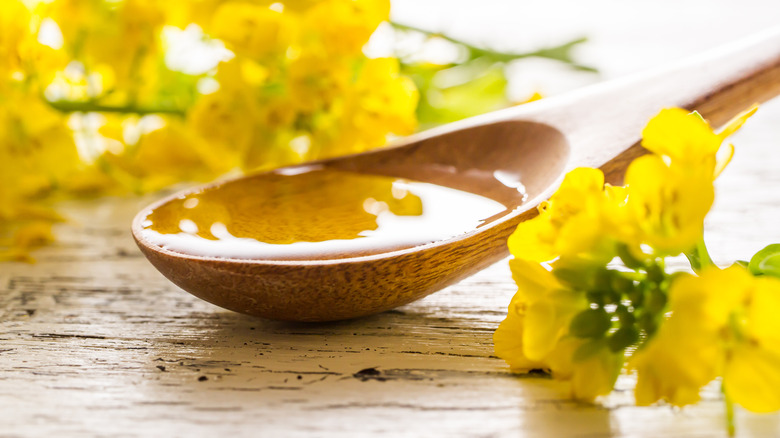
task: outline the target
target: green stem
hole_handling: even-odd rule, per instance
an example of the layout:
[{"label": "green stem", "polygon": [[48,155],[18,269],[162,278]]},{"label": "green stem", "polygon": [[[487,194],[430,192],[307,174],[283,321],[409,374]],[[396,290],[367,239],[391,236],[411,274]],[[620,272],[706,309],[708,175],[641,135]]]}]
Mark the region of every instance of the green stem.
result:
[{"label": "green stem", "polygon": [[551,59],[566,63],[577,69],[594,72],[598,71],[593,67],[577,64],[572,58],[570,53],[572,48],[587,41],[585,37],[578,38],[560,45],[541,49],[532,52],[520,53],[513,53],[499,52],[494,50],[478,47],[442,33],[430,31],[412,26],[394,22],[389,22],[397,30],[416,32],[424,34],[430,37],[437,37],[464,47],[470,52],[471,58],[475,58],[485,56],[499,62],[507,62],[518,59],[533,57],[538,57]]},{"label": "green stem", "polygon": [[93,102],[51,101],[46,101],[50,106],[58,111],[66,113],[81,112],[94,112],[115,113],[136,114],[140,115],[157,114],[169,114],[183,117],[187,113],[182,108],[143,107],[131,105],[117,106],[105,105]]},{"label": "green stem", "polygon": [[729,396],[725,391],[722,385],[721,390],[724,395],[725,410],[727,425],[727,432],[730,437],[735,436],[735,430],[736,432],[734,417],[734,407],[733,402]]},{"label": "green stem", "polygon": [[705,268],[715,266],[715,264],[711,258],[706,247],[704,239],[703,238],[698,241],[697,247],[697,251],[699,256],[702,269]]},{"label": "green stem", "polygon": [[689,261],[694,272],[698,274],[705,268],[716,266],[709,254],[704,241],[703,236],[689,253],[684,254]]}]

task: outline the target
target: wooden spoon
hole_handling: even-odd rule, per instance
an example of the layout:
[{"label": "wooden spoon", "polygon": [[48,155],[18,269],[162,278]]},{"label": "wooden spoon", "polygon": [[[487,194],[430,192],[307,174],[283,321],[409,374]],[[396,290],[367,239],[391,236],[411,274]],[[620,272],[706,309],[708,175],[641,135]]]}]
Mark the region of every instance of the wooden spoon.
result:
[{"label": "wooden spoon", "polygon": [[[317,162],[314,168],[328,171],[407,178],[475,193],[502,203],[507,209],[486,219],[483,225],[442,240],[376,250],[359,249],[266,258],[233,257],[229,254],[195,254],[164,247],[149,236],[149,218],[152,211],[202,192],[216,193],[226,182],[176,194],[141,211],[133,222],[133,235],[142,252],[157,269],[178,286],[207,301],[234,311],[280,320],[323,321],[352,318],[387,310],[426,296],[479,271],[508,255],[506,240],[518,223],[535,215],[537,205],[553,192],[565,172],[578,166],[601,167],[610,182],[619,183],[628,162],[645,151],[637,144],[644,124],[663,107],[676,106],[698,111],[716,127],[749,106],[780,94],[780,31],[776,29],[676,66],[631,78],[598,85],[573,93],[461,121],[408,138],[386,149]],[[237,181],[260,194],[274,192],[280,176],[305,172],[313,165],[305,165],[245,177]],[[519,175],[525,190],[524,194],[498,175]],[[317,198],[318,189],[306,196]],[[284,207],[284,198],[273,200]],[[312,228],[320,221],[312,218]]]}]

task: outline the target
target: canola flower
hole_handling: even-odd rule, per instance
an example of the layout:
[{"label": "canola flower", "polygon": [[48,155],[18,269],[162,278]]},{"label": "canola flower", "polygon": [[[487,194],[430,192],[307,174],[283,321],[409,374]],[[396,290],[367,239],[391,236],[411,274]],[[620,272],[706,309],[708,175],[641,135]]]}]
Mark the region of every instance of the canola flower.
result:
[{"label": "canola flower", "polygon": [[[87,195],[147,192],[185,181],[207,181],[228,173],[255,171],[379,147],[394,137],[410,134],[423,124],[442,123],[508,105],[503,64],[527,56],[547,57],[575,66],[569,52],[580,40],[531,53],[509,54],[480,49],[449,39],[468,53],[464,58],[440,66],[404,56],[368,57],[363,50],[380,25],[389,20],[390,0],[197,0],[168,2],[149,0],[5,0],[0,7],[0,260],[30,260],[29,250],[52,239],[51,224],[62,219],[52,205],[58,200]],[[173,41],[187,37],[199,49],[187,56],[190,60],[208,52],[211,60],[198,67],[171,60],[180,57]],[[468,67],[471,75],[455,87],[443,88],[433,84],[436,75],[458,67]],[[458,94],[460,98],[435,105],[425,104],[429,92]],[[426,40],[445,37],[396,24],[397,33],[424,33]]]},{"label": "canola flower", "polygon": [[[757,253],[750,262],[739,262],[723,270],[711,262],[703,242],[703,222],[714,200],[713,183],[733,155],[733,145],[722,143],[756,111],[755,107],[737,116],[717,134],[700,115],[677,108],[664,109],[644,128],[642,145],[650,152],[629,164],[623,188],[606,185],[599,169],[578,168],[566,175],[558,191],[538,208],[539,216],[519,225],[509,239],[510,266],[519,290],[510,303],[508,314],[494,334],[495,352],[519,373],[541,368],[557,379],[571,381],[572,397],[588,401],[611,392],[620,372],[636,373],[635,395],[638,406],[663,401],[679,407],[699,402],[701,389],[714,380],[721,379],[730,429],[733,433],[733,403],[753,412],[780,411],[780,324],[774,314],[780,307],[780,245],[772,245]],[[685,254],[696,274],[667,272],[665,258]]]},{"label": "canola flower", "polygon": [[673,283],[669,293],[670,299],[669,309],[673,314],[646,347],[636,353],[630,364],[638,373],[636,396],[638,404],[649,404],[664,398],[674,405],[692,404],[699,400],[699,389],[717,377],[722,376],[724,393],[730,400],[754,412],[768,412],[780,410],[780,393],[777,389],[780,382],[780,326],[774,313],[780,304],[780,279],[769,276],[754,276],[739,265],[722,270],[712,267],[705,269],[699,277],[684,274]]},{"label": "canola flower", "polygon": [[[357,152],[383,145],[390,135],[405,135],[415,131],[418,91],[411,80],[400,73],[397,58],[368,59],[361,50],[380,23],[389,19],[389,0],[331,0],[320,2],[293,0],[284,2],[240,1],[159,2],[147,0],[75,0],[33,1],[8,0],[0,9],[0,156],[2,160],[0,198],[0,259],[26,259],[29,248],[51,239],[50,224],[61,219],[44,201],[86,192],[108,193],[120,187],[135,192],[155,190],[180,181],[207,180],[228,172],[264,169],[339,154]],[[167,66],[164,36],[171,28],[197,30],[208,44],[221,45],[226,54],[210,71],[190,75]],[[206,83],[211,89],[200,91]]]}]

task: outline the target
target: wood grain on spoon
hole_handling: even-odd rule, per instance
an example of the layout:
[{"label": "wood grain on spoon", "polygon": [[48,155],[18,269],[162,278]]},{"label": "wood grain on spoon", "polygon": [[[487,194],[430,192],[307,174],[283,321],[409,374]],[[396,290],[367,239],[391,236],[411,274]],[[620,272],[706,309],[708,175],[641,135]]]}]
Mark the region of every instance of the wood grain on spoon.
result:
[{"label": "wood grain on spoon", "polygon": [[[338,257],[294,260],[238,259],[192,255],[165,249],[144,238],[142,222],[154,208],[178,198],[181,194],[161,201],[140,212],[133,224],[133,234],[141,250],[159,271],[185,290],[212,303],[239,312],[282,320],[321,321],[351,318],[386,310],[421,298],[482,269],[507,255],[506,239],[518,223],[535,215],[535,206],[550,195],[565,172],[577,166],[602,167],[609,181],[619,182],[629,161],[643,152],[638,142],[643,125],[663,107],[678,106],[698,111],[716,127],[755,102],[762,102],[780,94],[780,32],[774,30],[674,67],[623,80],[602,84],[567,95],[469,119],[417,135],[382,150],[319,162],[323,168],[360,173],[408,178],[481,194],[508,205],[507,212],[486,225],[459,236],[418,246],[377,253],[342,254]],[[521,196],[494,178],[496,170],[521,175],[527,196]]]}]

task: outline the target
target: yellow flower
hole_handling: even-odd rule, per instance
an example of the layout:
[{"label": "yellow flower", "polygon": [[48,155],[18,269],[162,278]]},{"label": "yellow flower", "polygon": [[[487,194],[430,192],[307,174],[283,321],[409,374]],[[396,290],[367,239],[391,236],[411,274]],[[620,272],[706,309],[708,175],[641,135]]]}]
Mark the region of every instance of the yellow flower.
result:
[{"label": "yellow flower", "polygon": [[[24,79],[28,81],[25,85],[32,88],[30,92],[40,92],[39,83],[46,84],[53,76],[56,70],[64,67],[67,63],[63,53],[55,50],[38,42],[38,30],[40,20],[21,2],[17,0],[7,0],[0,8],[0,89],[7,85],[13,75],[15,82]],[[29,82],[30,77],[34,77],[38,80],[33,83]]]},{"label": "yellow flower", "polygon": [[302,111],[311,112],[321,109],[326,109],[336,99],[344,94],[351,84],[352,66],[343,60],[338,58],[329,57],[318,51],[309,51],[290,62],[287,81],[290,95],[289,99],[297,105]]},{"label": "yellow flower", "polygon": [[187,0],[186,3],[178,1],[159,2],[161,7],[164,8],[167,19],[167,24],[173,26],[183,29],[193,23],[202,28],[208,27],[212,19],[217,8],[223,4],[226,0]]},{"label": "yellow flower", "polygon": [[525,325],[534,329],[523,331],[524,355],[532,360],[541,361],[555,348],[556,344],[568,331],[571,320],[579,312],[587,307],[587,303],[581,294],[568,289],[549,271],[537,263],[519,259],[514,259],[510,261],[513,278],[518,286],[518,291],[513,300],[524,304],[526,312]]},{"label": "yellow flower", "polygon": [[121,9],[118,14],[120,27],[124,44],[136,47],[142,47],[148,50],[152,50],[157,37],[156,34],[167,19],[164,6],[159,5],[160,2],[156,0],[123,0]]},{"label": "yellow flower", "polygon": [[323,147],[323,155],[329,156],[363,151],[380,146],[386,143],[389,134],[404,135],[412,133],[416,126],[415,112],[419,95],[414,83],[407,77],[400,75],[398,59],[393,58],[366,59],[357,78],[345,93],[343,100],[333,111],[330,120],[327,116],[320,120],[318,128],[314,134],[318,145]]},{"label": "yellow flower", "polygon": [[[409,78],[401,76],[397,59],[367,59],[361,50],[379,24],[389,16],[389,0],[290,0],[286,1],[228,0],[193,0],[186,2],[161,2],[154,0],[8,0],[0,10],[0,162],[0,249],[7,257],[22,258],[32,243],[47,240],[33,220],[49,225],[53,219],[33,216],[32,208],[55,196],[108,192],[110,180],[115,186],[136,191],[152,190],[175,181],[208,178],[236,169],[263,169],[315,158],[365,150],[385,144],[389,135],[405,135],[416,129],[417,90]],[[164,26],[185,27],[196,22],[208,36],[221,39],[237,56],[202,75],[170,70],[162,42],[178,43],[161,33]],[[148,125],[105,127],[98,133],[99,115],[64,117],[70,106],[88,111],[106,108],[128,121],[130,112],[183,112],[186,120],[169,119],[163,128],[148,132]],[[53,46],[61,33],[62,47],[59,51],[38,42],[42,22],[50,28]],[[206,41],[215,48],[221,43]],[[50,106],[42,96],[55,102]],[[156,115],[143,120],[161,119]],[[69,119],[76,132],[69,130]]]},{"label": "yellow flower", "polygon": [[548,368],[547,364],[541,361],[536,361],[528,359],[524,351],[524,335],[526,307],[524,303],[519,300],[513,299],[510,303],[507,316],[501,323],[494,333],[493,337],[495,350],[496,355],[505,360],[512,370],[518,372],[527,372],[533,369],[539,369]]},{"label": "yellow flower", "polygon": [[699,389],[716,377],[715,362],[718,358],[717,346],[708,344],[706,340],[699,339],[699,333],[677,335],[666,328],[667,321],[650,343],[634,355],[628,364],[637,371],[637,381],[635,389],[636,404],[645,406],[662,399],[676,406],[682,406],[699,402]]},{"label": "yellow flower", "polygon": [[253,129],[252,124],[257,118],[257,103],[252,97],[237,91],[220,91],[201,97],[189,112],[187,118],[187,122],[192,130],[210,143],[213,148],[221,150],[223,155],[220,161],[224,163],[224,167],[230,169],[239,167],[241,163],[241,158],[249,147],[253,137]]},{"label": "yellow flower", "polygon": [[775,314],[780,305],[780,280],[769,277],[753,277],[744,269],[736,266],[723,270],[708,268],[698,277],[683,275],[674,281],[669,293],[672,316],[662,325],[658,333],[631,359],[631,366],[637,370],[638,380],[635,392],[638,405],[648,405],[662,398],[678,406],[698,402],[700,388],[722,374],[725,393],[735,402],[752,411],[766,412],[780,409],[780,397],[775,386],[780,380],[780,327]]},{"label": "yellow flower", "polygon": [[573,170],[566,175],[560,187],[547,202],[541,204],[539,208],[539,216],[520,224],[508,240],[509,251],[516,257],[539,262],[546,262],[561,256],[570,256],[607,262],[614,257],[612,232],[622,221],[625,192],[618,188],[609,187],[605,192],[603,173],[599,169],[579,168]]},{"label": "yellow flower", "polygon": [[726,350],[726,362],[723,374],[724,391],[737,403],[749,410],[756,412],[772,412],[780,409],[780,337],[780,320],[777,316],[777,312],[780,307],[780,280],[773,277],[752,278],[751,287],[742,309],[737,308],[731,315],[732,329],[732,348]]},{"label": "yellow flower", "polygon": [[389,0],[326,0],[317,3],[305,12],[304,27],[315,33],[308,38],[320,41],[325,51],[329,53],[342,54],[359,54],[363,46],[368,42],[369,38],[381,22],[387,20],[389,16],[390,4]]},{"label": "yellow flower", "polygon": [[244,80],[240,63],[235,60],[221,64],[218,76],[220,87],[216,92],[200,97],[187,114],[187,123],[190,129],[208,142],[222,157],[216,167],[226,169],[230,169],[240,167],[255,135],[256,125],[261,113],[260,103],[253,87]]},{"label": "yellow flower", "polygon": [[659,155],[646,155],[635,160],[630,164],[625,177],[629,200],[627,204],[632,215],[632,222],[635,228],[633,236],[623,236],[624,240],[637,246],[646,244],[653,248],[655,255],[675,255],[691,250],[702,237],[704,220],[714,200],[714,191],[711,168],[679,167],[669,167]]},{"label": "yellow flower", "polygon": [[[609,394],[613,389],[618,376],[623,367],[624,359],[622,352],[617,353],[613,352],[605,345],[601,345],[589,355],[579,360],[575,360],[572,365],[572,397],[582,400],[591,401],[597,397]],[[577,339],[579,346],[583,345],[584,341]]]},{"label": "yellow flower", "polygon": [[[299,163],[314,156],[309,149],[311,141],[307,135],[300,135],[295,131],[287,129],[274,129],[272,124],[256,130],[254,139],[243,159],[242,168],[247,171],[260,171]],[[295,115],[291,108],[285,106],[285,101],[280,101],[278,107],[266,107],[267,111],[264,111],[263,117],[266,122],[279,117],[285,117],[289,114]]]},{"label": "yellow flower", "polygon": [[[88,74],[102,69],[100,76],[109,75],[102,78],[103,86],[99,91],[103,93],[109,90],[127,95],[131,100],[138,98],[136,89],[153,78],[148,74],[156,64],[157,57],[160,53],[159,33],[166,21],[166,7],[154,0],[124,0],[120,2],[109,2],[102,0],[57,0],[41,8],[44,15],[56,22],[63,36],[64,47],[73,59],[82,63]],[[108,87],[109,82],[117,88]]]},{"label": "yellow flower", "polygon": [[713,268],[703,272],[701,277],[684,274],[674,281],[669,292],[669,308],[673,313],[647,345],[636,353],[631,361],[631,366],[636,369],[638,378],[635,392],[638,405],[648,405],[662,398],[679,407],[699,401],[699,389],[719,375],[722,364],[723,341],[720,336],[720,330],[727,327],[731,310],[738,307],[745,297],[745,289],[751,280],[750,275],[741,268],[732,268],[722,271]]},{"label": "yellow flower", "polygon": [[680,108],[669,108],[663,110],[648,123],[642,133],[642,146],[655,154],[671,158],[672,162],[680,162],[692,165],[705,164],[714,166],[714,157],[722,142],[721,138],[714,133],[705,120],[697,115]]},{"label": "yellow flower", "polygon": [[103,1],[89,0],[56,0],[49,5],[43,12],[48,18],[52,18],[57,24],[63,36],[65,44],[75,44],[80,39],[87,36],[79,34],[97,26],[103,26],[106,24],[104,20],[109,12],[107,3]]},{"label": "yellow flower", "polygon": [[16,93],[4,96],[9,100],[0,103],[0,154],[5,155],[0,161],[0,181],[0,191],[10,191],[15,194],[4,199],[31,197],[67,178],[81,163],[76,147],[70,132],[66,126],[64,117],[46,105],[36,96]]},{"label": "yellow flower", "polygon": [[49,224],[62,219],[50,209],[40,205],[40,199],[68,180],[83,167],[70,132],[66,127],[64,117],[47,106],[36,96],[21,93],[12,87],[0,96],[0,259],[28,260],[27,252],[34,247],[51,240]]},{"label": "yellow flower", "polygon": [[415,111],[418,99],[418,92],[413,82],[408,78],[399,74],[399,61],[394,58],[378,58],[366,60],[355,82],[351,91],[347,97],[347,106],[346,117],[351,116],[355,125],[367,131],[391,132],[400,135],[411,134],[416,127]]},{"label": "yellow flower", "polygon": [[[30,12],[23,3],[17,0],[10,0],[3,3],[2,7],[0,7],[0,71],[4,75],[11,73],[20,69],[23,61],[20,57],[18,51],[20,46],[28,37],[30,33]],[[0,77],[0,81],[4,81],[8,77]]]},{"label": "yellow flower", "polygon": [[633,215],[631,221],[636,227],[620,237],[632,245],[637,253],[639,245],[646,244],[652,248],[655,255],[676,255],[691,250],[702,237],[704,219],[714,200],[713,180],[727,164],[733,151],[733,146],[729,145],[729,153],[721,161],[717,161],[717,154],[724,139],[736,131],[756,111],[755,107],[732,119],[720,134],[716,134],[701,117],[678,108],[665,109],[650,121],[643,132],[643,146],[654,153],[634,160],[630,165],[626,174],[629,209]]},{"label": "yellow flower", "polygon": [[262,59],[272,56],[284,55],[295,38],[295,26],[296,20],[290,17],[290,12],[273,10],[267,6],[238,2],[227,2],[220,6],[216,11],[208,30],[211,34],[227,43],[229,48],[238,54],[258,59]]},{"label": "yellow flower", "polygon": [[[51,230],[52,225],[52,221],[48,220],[30,220],[8,227],[8,223],[4,223],[0,220],[0,261],[17,261],[31,263],[35,261],[29,254],[30,250],[51,242],[54,240]],[[8,238],[3,235],[9,234],[9,230],[13,234],[12,238]]]},{"label": "yellow flower", "polygon": [[582,293],[565,288],[548,270],[537,263],[513,258],[509,263],[519,290],[510,303],[507,317],[499,326],[494,335],[495,354],[505,360],[514,372],[526,372],[532,369],[548,369],[556,379],[570,380],[572,393],[575,398],[592,401],[597,396],[607,394],[611,391],[622,365],[622,355],[611,352],[604,344],[578,361],[574,359],[575,352],[588,341],[569,336],[569,327],[574,316],[589,306]]},{"label": "yellow flower", "polygon": [[556,347],[560,339],[567,334],[570,323],[575,314],[588,306],[583,297],[574,291],[566,289],[550,272],[537,263],[519,259],[514,259],[509,262],[513,277],[518,286],[518,291],[510,304],[507,319],[501,324],[494,337],[496,353],[515,368],[526,369],[534,367],[549,368],[547,360]]},{"label": "yellow flower", "polygon": [[[679,165],[690,167],[698,167],[703,166],[716,175],[716,156],[724,139],[736,132],[757,109],[754,105],[728,122],[721,132],[716,134],[705,120],[698,115],[679,108],[664,109],[647,124],[642,133],[642,145],[647,149],[657,155],[667,158],[672,166]],[[719,163],[717,167],[720,171],[730,159],[734,146],[728,145],[731,150],[723,162]]]},{"label": "yellow flower", "polygon": [[141,137],[134,154],[133,162],[143,182],[142,191],[156,190],[181,181],[195,181],[204,180],[226,172],[231,169],[231,162],[225,159],[218,149],[211,147],[201,138],[195,135],[181,122],[174,120],[169,120],[163,128],[151,132]]}]

